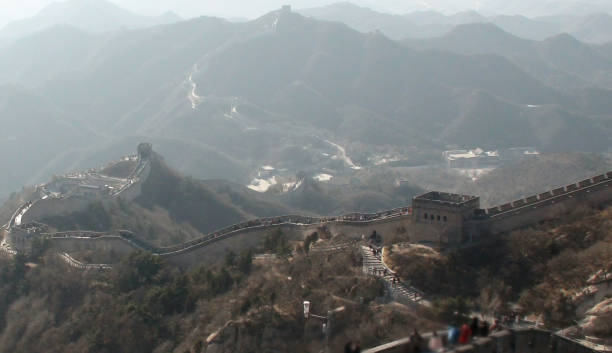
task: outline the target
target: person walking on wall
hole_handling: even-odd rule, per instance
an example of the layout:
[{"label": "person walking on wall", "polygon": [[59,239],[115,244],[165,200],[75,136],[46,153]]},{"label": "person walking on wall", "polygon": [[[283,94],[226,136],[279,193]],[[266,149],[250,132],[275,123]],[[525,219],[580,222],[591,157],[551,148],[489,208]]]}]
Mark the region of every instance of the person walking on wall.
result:
[{"label": "person walking on wall", "polygon": [[479,323],[479,319],[477,317],[473,317],[470,325],[471,333],[472,336],[475,336],[479,334],[479,327],[480,327]]},{"label": "person walking on wall", "polygon": [[479,335],[483,337],[487,337],[489,334],[490,329],[489,324],[486,320],[482,320],[479,325]]},{"label": "person walking on wall", "polygon": [[415,353],[421,353],[422,351],[422,342],[423,340],[417,329],[415,328],[411,336],[410,335],[410,340],[412,348],[412,352]]},{"label": "person walking on wall", "polygon": [[438,335],[436,331],[433,331],[433,333],[429,340],[428,345],[428,347],[430,351],[435,353],[440,352],[444,349],[443,348],[442,338]]},{"label": "person walking on wall", "polygon": [[361,349],[359,345],[355,342],[351,341],[346,344],[344,350],[345,353],[360,353],[361,351]]},{"label": "person walking on wall", "polygon": [[463,324],[460,331],[459,338],[458,342],[461,344],[467,344],[470,340],[472,335],[472,331],[469,325],[465,324]]},{"label": "person walking on wall", "polygon": [[491,331],[489,332],[496,332],[501,330],[502,328],[500,322],[500,321],[497,317],[494,322],[491,326],[489,330]]},{"label": "person walking on wall", "polygon": [[457,343],[460,335],[460,329],[454,326],[449,326],[448,329],[447,334],[447,338],[449,345],[453,345]]}]

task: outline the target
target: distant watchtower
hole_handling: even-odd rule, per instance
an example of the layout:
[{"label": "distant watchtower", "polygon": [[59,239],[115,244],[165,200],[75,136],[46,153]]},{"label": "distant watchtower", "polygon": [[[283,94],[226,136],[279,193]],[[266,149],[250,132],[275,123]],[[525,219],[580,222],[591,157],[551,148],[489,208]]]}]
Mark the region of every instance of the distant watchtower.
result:
[{"label": "distant watchtower", "polygon": [[147,159],[151,157],[152,151],[152,144],[150,143],[143,142],[138,145],[137,150],[138,153],[142,160],[143,159]]},{"label": "distant watchtower", "polygon": [[281,11],[285,13],[291,12],[292,8],[291,5],[284,5],[281,7]]},{"label": "distant watchtower", "polygon": [[451,243],[458,243],[464,241],[464,222],[474,218],[479,209],[480,205],[479,197],[468,195],[463,195],[433,191],[413,198],[412,206],[413,210],[412,217],[413,222],[421,224],[432,231],[434,231]]}]

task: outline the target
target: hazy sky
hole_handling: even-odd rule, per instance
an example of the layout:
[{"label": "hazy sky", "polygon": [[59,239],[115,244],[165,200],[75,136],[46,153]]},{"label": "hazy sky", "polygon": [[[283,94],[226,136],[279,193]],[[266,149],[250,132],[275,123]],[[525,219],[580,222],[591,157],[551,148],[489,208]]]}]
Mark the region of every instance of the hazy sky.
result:
[{"label": "hazy sky", "polygon": [[[384,12],[393,13],[405,13],[418,10],[434,9],[446,13],[452,13],[472,9],[480,11],[486,14],[500,13],[509,14],[544,15],[556,12],[563,13],[587,13],[599,11],[612,12],[612,0],[349,0],[350,2]],[[240,17],[253,18],[278,8],[284,4],[289,4],[297,8],[305,8],[329,4],[344,0],[108,0],[124,8],[140,14],[157,15],[170,10],[174,11],[185,18],[207,15],[226,17]],[[12,20],[32,16],[49,3],[63,0],[0,0],[0,27]],[[69,0],[73,1],[96,1],[94,0]]]},{"label": "hazy sky", "polygon": [[[175,11],[184,17],[193,17],[201,15],[211,15],[227,17],[244,17],[253,18],[267,12],[278,8],[284,4],[290,4],[297,8],[303,8],[323,5],[341,1],[339,0],[110,0],[121,7],[141,14],[156,15],[169,10]],[[433,4],[442,2],[453,7],[458,4],[462,7],[471,7],[476,0],[350,0],[354,3],[387,12],[403,13],[428,7]],[[59,0],[0,0],[0,26],[11,20],[32,16],[46,5]]]}]

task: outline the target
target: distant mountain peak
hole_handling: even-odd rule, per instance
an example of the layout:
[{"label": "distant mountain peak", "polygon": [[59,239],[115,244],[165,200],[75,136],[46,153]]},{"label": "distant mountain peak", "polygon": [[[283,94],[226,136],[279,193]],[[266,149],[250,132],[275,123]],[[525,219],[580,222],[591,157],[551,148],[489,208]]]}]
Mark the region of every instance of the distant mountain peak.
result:
[{"label": "distant mountain peak", "polygon": [[458,25],[452,29],[450,33],[457,32],[473,32],[477,31],[478,32],[497,33],[501,33],[508,34],[496,25],[490,22],[477,22],[473,23],[462,24]]},{"label": "distant mountain peak", "polygon": [[70,0],[50,3],[34,16],[29,18],[12,22],[0,30],[0,37],[19,38],[55,25],[69,25],[90,32],[102,32],[116,30],[123,27],[138,28],[180,21],[180,17],[174,13],[169,12],[157,17],[149,17],[136,14],[121,8],[108,0]]},{"label": "distant mountain peak", "polygon": [[460,20],[464,23],[467,22],[480,22],[485,21],[488,19],[487,18],[478,12],[474,10],[470,10],[466,11],[460,12],[450,17]]},{"label": "distant mountain peak", "polygon": [[327,7],[332,8],[332,7],[337,8],[345,8],[349,9],[360,8],[365,8],[362,6],[360,6],[348,1],[338,1],[340,2],[336,2],[329,5],[327,5]]},{"label": "distant mountain peak", "polygon": [[601,13],[594,13],[586,17],[586,21],[592,21],[601,20],[608,21],[612,21],[612,15],[605,13],[599,12]]},{"label": "distant mountain peak", "polygon": [[450,38],[461,38],[465,40],[473,40],[486,38],[492,40],[521,40],[520,38],[516,37],[490,22],[479,22],[475,23],[462,24],[453,28],[445,37]]},{"label": "distant mountain peak", "polygon": [[580,41],[570,34],[566,32],[564,32],[550,37],[545,40],[545,42],[550,43],[560,43],[576,45],[583,45]]}]

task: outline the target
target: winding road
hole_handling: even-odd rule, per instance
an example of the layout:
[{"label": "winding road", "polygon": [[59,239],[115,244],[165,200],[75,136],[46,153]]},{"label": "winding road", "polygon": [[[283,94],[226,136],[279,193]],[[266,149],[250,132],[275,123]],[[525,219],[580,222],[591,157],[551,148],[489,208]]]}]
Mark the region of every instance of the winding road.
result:
[{"label": "winding road", "polygon": [[194,111],[201,102],[202,102],[203,98],[196,93],[197,88],[197,84],[193,80],[193,75],[198,71],[197,64],[194,64],[192,71],[189,73],[188,78],[188,82],[191,86],[191,90],[189,91],[188,98],[191,103],[192,107]]},{"label": "winding road", "polygon": [[326,142],[334,147],[338,150],[339,154],[339,158],[347,164],[351,169],[358,170],[362,169],[362,167],[355,164],[350,157],[349,158],[346,152],[346,149],[338,144],[335,143],[328,140],[324,140]]}]

